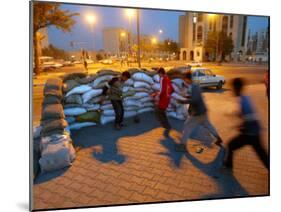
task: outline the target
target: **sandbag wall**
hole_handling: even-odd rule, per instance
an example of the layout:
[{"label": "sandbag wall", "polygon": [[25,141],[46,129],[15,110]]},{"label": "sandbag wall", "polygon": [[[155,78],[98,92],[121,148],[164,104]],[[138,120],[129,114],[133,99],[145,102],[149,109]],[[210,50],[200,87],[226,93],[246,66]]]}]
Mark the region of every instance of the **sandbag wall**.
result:
[{"label": "sandbag wall", "polygon": [[[63,104],[65,117],[68,123],[68,128],[70,131],[79,129],[83,127],[92,126],[99,124],[106,124],[115,120],[115,114],[111,102],[107,99],[104,100],[102,96],[102,89],[109,80],[120,75],[120,72],[109,70],[99,70],[96,74],[86,75],[82,73],[76,74],[76,73],[67,75],[63,77],[64,84],[63,88],[64,94]],[[125,118],[137,116],[145,112],[153,111],[155,107],[154,100],[150,94],[160,89],[160,76],[154,71],[135,69],[129,69],[132,78],[126,81],[123,87],[123,94],[124,116]],[[184,100],[187,93],[187,89],[182,80],[178,75],[171,80],[175,91],[172,95],[171,101],[167,111],[168,116],[182,120],[186,118],[187,111],[184,105],[178,104],[177,100]]]},{"label": "sandbag wall", "polygon": [[39,139],[39,147],[35,149],[40,152],[39,161],[41,172],[47,172],[57,170],[71,165],[72,162],[75,158],[75,151],[73,147],[69,132],[67,130],[68,123],[65,119],[62,103],[63,96],[62,87],[63,83],[61,79],[57,78],[49,78],[46,82],[43,92],[44,99],[42,105],[42,110],[40,126],[34,128],[33,134],[35,139]]}]

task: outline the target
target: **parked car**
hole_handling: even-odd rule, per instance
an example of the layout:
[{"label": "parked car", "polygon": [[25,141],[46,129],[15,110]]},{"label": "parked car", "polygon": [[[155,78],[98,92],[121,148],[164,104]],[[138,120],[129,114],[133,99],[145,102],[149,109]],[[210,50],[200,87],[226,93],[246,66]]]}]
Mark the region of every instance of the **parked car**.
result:
[{"label": "parked car", "polygon": [[110,59],[106,59],[98,61],[103,64],[109,65],[113,64],[113,61]]},{"label": "parked car", "polygon": [[193,82],[197,83],[201,86],[199,87],[210,87],[214,86],[218,89],[221,89],[225,83],[225,78],[222,76],[216,75],[208,68],[192,68],[192,74]]},{"label": "parked car", "polygon": [[65,67],[72,66],[74,66],[74,64],[70,61],[64,61],[62,65]]},{"label": "parked car", "polygon": [[44,70],[55,68],[55,69],[58,68],[62,67],[63,65],[61,63],[55,62],[53,57],[45,56],[43,56],[39,58],[41,63]]},{"label": "parked car", "polygon": [[193,61],[189,63],[187,63],[188,66],[195,67],[202,67],[202,63],[198,61]]}]

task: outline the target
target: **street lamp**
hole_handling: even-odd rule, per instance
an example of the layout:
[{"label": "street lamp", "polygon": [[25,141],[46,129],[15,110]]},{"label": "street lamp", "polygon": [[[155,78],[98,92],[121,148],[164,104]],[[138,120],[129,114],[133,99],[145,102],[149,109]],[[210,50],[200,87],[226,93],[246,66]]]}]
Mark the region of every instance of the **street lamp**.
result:
[{"label": "street lamp", "polygon": [[[94,14],[90,13],[89,13],[85,15],[85,18],[88,23],[90,27],[90,29],[93,33],[93,38],[94,36],[94,31],[93,27],[94,29],[94,25],[96,22],[96,16]],[[93,51],[94,49],[94,37],[93,39]]]},{"label": "street lamp", "polygon": [[162,28],[161,30],[160,28],[158,32],[160,33],[158,34],[160,34],[164,33],[163,32]]},{"label": "street lamp", "polygon": [[135,9],[127,9],[125,10],[125,14],[128,18],[129,22],[129,27],[128,40],[128,44],[129,56],[131,53],[131,34],[132,32],[131,27],[132,23],[130,22],[132,22],[132,18],[135,17],[136,13]]}]

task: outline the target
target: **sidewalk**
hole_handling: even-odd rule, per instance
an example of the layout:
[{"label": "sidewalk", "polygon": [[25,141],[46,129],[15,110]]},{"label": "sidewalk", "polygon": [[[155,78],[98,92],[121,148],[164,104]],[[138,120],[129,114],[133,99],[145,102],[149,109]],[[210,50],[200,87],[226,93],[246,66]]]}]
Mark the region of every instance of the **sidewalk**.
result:
[{"label": "sidewalk", "polygon": [[[182,121],[170,119],[173,129],[169,137],[165,137],[162,129],[153,114],[147,113],[141,117],[141,123],[136,124],[131,120],[126,121],[126,125],[122,131],[113,131],[112,125],[89,127],[73,133],[72,137],[76,145],[82,148],[77,153],[77,158],[71,167],[61,171],[40,175],[36,180],[33,188],[34,196],[34,209],[88,206],[168,201],[179,200],[188,200],[225,197],[232,197],[254,195],[268,195],[268,172],[250,147],[243,148],[235,155],[233,174],[218,171],[224,151],[211,143],[209,137],[205,132],[199,136],[203,142],[193,139],[189,141],[187,153],[179,153],[174,151],[174,143],[181,137]],[[233,127],[236,121],[224,115],[233,105],[230,91],[225,91],[220,93],[212,92],[205,92],[204,94],[209,110],[210,119],[219,132],[226,143],[236,133]],[[264,85],[253,85],[248,87],[248,92],[252,94],[254,103],[258,106],[257,111],[262,124],[264,147],[268,146],[268,132],[267,100],[264,93]],[[200,154],[196,153],[196,148],[199,144],[205,150]]]}]

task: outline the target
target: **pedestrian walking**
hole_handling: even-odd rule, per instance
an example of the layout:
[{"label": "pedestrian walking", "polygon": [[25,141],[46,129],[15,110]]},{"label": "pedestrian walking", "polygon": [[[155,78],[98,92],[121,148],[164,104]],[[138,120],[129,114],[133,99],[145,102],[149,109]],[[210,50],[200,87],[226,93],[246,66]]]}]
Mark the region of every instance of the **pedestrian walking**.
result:
[{"label": "pedestrian walking", "polygon": [[171,128],[171,126],[166,115],[166,110],[170,102],[171,95],[173,91],[173,88],[170,80],[166,73],[164,67],[163,69],[162,67],[158,69],[158,73],[160,77],[160,91],[152,94],[153,97],[157,99],[156,106],[156,115],[161,124],[166,130],[170,130]]},{"label": "pedestrian walking", "polygon": [[222,140],[218,133],[211,123],[210,122],[208,118],[206,105],[205,105],[201,92],[201,90],[198,84],[194,84],[192,81],[192,74],[189,70],[186,74],[185,72],[183,79],[186,84],[189,88],[189,93],[190,91],[191,95],[189,98],[188,96],[186,101],[178,101],[179,103],[184,104],[189,104],[189,110],[188,108],[189,116],[186,120],[183,127],[182,136],[180,143],[176,145],[176,151],[186,151],[186,144],[191,135],[196,129],[197,127],[202,126],[208,130],[216,139],[215,144],[219,146],[221,146]]},{"label": "pedestrian walking", "polygon": [[244,81],[240,78],[235,78],[232,83],[234,95],[238,97],[239,99],[240,110],[238,115],[241,120],[242,118],[242,123],[239,127],[240,133],[230,141],[227,147],[227,153],[224,162],[224,168],[232,169],[233,165],[233,155],[235,151],[244,146],[249,145],[253,147],[261,161],[262,161],[264,165],[268,170],[269,166],[269,159],[267,154],[265,150],[261,145],[260,132],[260,125],[255,114],[253,107],[250,100],[250,97],[243,94]]},{"label": "pedestrian walking", "polygon": [[127,71],[126,71],[122,73],[120,79],[119,77],[115,77],[110,80],[107,84],[108,85],[104,86],[102,94],[105,96],[106,95],[108,95],[109,100],[110,100],[114,110],[115,114],[115,129],[120,130],[123,125],[124,113],[124,109],[122,99],[122,91],[123,83],[131,77],[129,72]]}]

